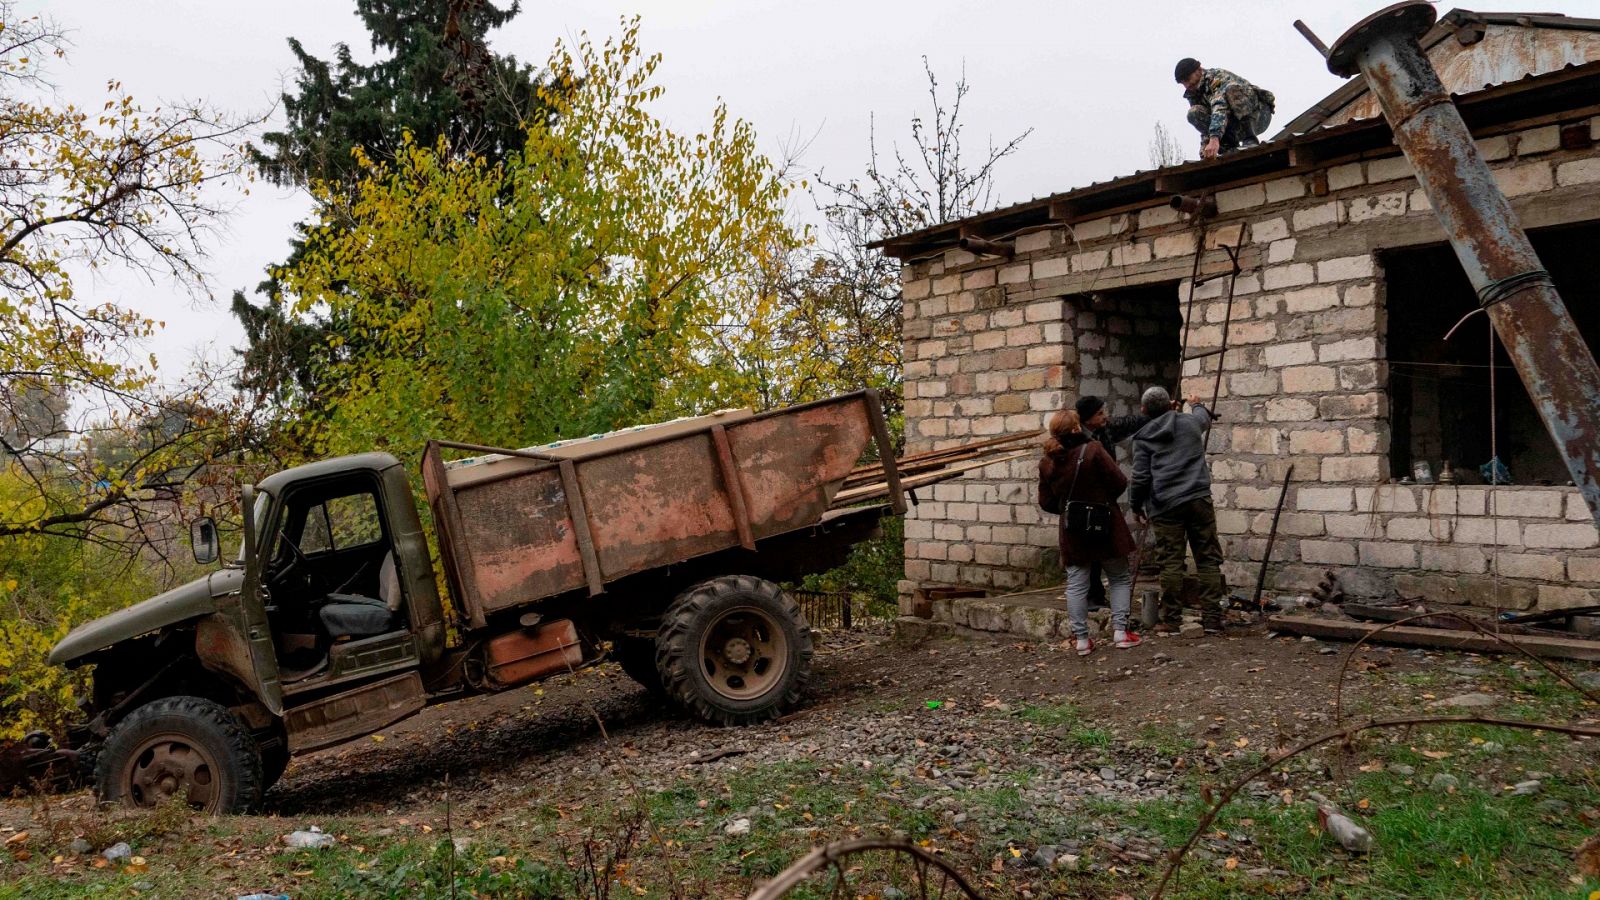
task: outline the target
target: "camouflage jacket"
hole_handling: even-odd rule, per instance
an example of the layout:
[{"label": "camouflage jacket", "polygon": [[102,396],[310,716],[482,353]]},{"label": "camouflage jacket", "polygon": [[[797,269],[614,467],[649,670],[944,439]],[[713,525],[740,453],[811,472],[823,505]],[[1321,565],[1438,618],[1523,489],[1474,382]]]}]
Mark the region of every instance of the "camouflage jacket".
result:
[{"label": "camouflage jacket", "polygon": [[1220,138],[1224,133],[1231,111],[1225,94],[1230,85],[1239,84],[1261,95],[1272,96],[1234,73],[1220,68],[1203,68],[1201,81],[1197,88],[1184,92],[1189,104],[1209,107],[1210,115],[1207,136]]}]

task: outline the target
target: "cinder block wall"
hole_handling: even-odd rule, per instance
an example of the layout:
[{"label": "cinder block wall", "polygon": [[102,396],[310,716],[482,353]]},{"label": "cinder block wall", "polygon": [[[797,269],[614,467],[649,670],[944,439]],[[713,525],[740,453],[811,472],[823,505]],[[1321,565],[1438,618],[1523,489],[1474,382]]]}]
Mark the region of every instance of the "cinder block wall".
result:
[{"label": "cinder block wall", "polygon": [[[1222,243],[1238,247],[1244,272],[1236,283],[1213,455],[1214,490],[1232,585],[1253,584],[1285,471],[1295,466],[1269,583],[1283,590],[1307,590],[1327,568],[1337,571],[1351,595],[1418,597],[1507,609],[1552,608],[1600,602],[1600,535],[1573,487],[1499,489],[1497,529],[1487,488],[1390,484],[1384,277],[1377,252],[1445,241],[1404,157],[1393,155],[1311,168],[1218,191],[1219,216],[1206,223],[1202,277],[1227,269]],[[903,269],[907,440],[912,453],[1000,434],[1038,431],[1050,413],[1081,393],[1103,393],[1125,408],[1152,379],[1167,379],[1159,368],[1129,369],[1127,349],[1143,316],[1096,308],[1092,295],[1114,296],[1117,288],[1177,282],[1174,302],[1182,315],[1198,231],[1188,219],[1163,205],[1018,234],[1014,259],[979,258],[959,249],[908,262]],[[1035,505],[1036,458],[1029,456],[926,490],[907,518],[905,595],[921,585],[952,584],[1005,590],[1060,581],[1054,521]],[[1588,121],[1590,146],[1562,149],[1561,122],[1483,137],[1478,143],[1526,228],[1600,220],[1600,122]],[[1227,278],[1208,278],[1195,290],[1190,352],[1221,346]],[[1209,398],[1219,359],[1189,362],[1182,388]]]}]

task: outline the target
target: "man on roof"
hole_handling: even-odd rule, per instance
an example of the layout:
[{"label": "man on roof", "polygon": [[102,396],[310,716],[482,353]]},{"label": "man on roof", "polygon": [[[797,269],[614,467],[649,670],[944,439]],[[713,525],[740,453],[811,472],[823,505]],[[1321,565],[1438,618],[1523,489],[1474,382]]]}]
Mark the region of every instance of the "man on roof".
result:
[{"label": "man on roof", "polygon": [[1201,157],[1207,159],[1259,144],[1259,135],[1267,128],[1274,111],[1276,97],[1270,92],[1257,87],[1229,71],[1218,68],[1205,68],[1194,58],[1184,58],[1178,62],[1174,73],[1176,81],[1185,87],[1185,98],[1190,104],[1187,120],[1202,134]]}]

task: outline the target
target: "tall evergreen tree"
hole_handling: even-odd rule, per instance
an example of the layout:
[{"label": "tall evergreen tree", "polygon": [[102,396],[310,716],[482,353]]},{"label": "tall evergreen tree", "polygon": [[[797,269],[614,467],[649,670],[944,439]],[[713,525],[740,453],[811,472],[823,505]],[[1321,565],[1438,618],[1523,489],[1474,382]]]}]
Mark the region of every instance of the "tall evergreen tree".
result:
[{"label": "tall evergreen tree", "polygon": [[[539,97],[541,78],[532,67],[490,50],[486,35],[518,15],[521,4],[499,5],[489,0],[355,0],[376,58],[371,64],[355,61],[348,44],[337,44],[332,61],[316,57],[293,37],[288,42],[300,65],[294,93],[281,96],[286,120],[284,130],[267,133],[250,154],[264,177],[277,185],[306,187],[320,182],[336,187],[329,197],[345,194],[359,176],[355,150],[359,147],[370,160],[389,161],[409,133],[414,146],[433,147],[443,137],[453,155],[481,157],[494,164],[522,148],[527,123],[549,113]],[[318,407],[317,363],[345,337],[338,321],[294,316],[277,280],[271,276],[255,289],[265,302],[253,304],[243,291],[235,291],[231,310],[244,326],[247,339],[240,384],[263,398],[303,409]],[[287,262],[267,268],[269,273],[294,263],[302,255],[305,227],[300,225]]]}]

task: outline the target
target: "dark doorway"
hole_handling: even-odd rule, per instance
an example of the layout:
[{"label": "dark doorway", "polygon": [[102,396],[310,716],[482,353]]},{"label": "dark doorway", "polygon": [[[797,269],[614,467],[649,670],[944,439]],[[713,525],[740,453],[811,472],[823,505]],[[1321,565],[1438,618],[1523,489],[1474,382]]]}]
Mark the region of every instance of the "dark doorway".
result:
[{"label": "dark doorway", "polygon": [[[1178,282],[1161,283],[1101,291],[1076,298],[1076,320],[1071,324],[1078,356],[1078,395],[1091,394],[1103,397],[1112,416],[1136,413],[1142,390],[1157,384],[1174,390],[1179,382],[1182,321]],[[1067,397],[1069,405],[1077,397]]]},{"label": "dark doorway", "polygon": [[[1387,275],[1387,347],[1391,409],[1390,473],[1397,478],[1412,475],[1414,463],[1425,460],[1436,477],[1446,461],[1463,483],[1481,483],[1480,467],[1491,459],[1491,408],[1497,431],[1499,456],[1516,484],[1567,484],[1569,475],[1508,355],[1496,340],[1492,365],[1490,357],[1491,328],[1486,315],[1474,314],[1445,342],[1445,333],[1478,305],[1476,295],[1448,245],[1384,253],[1383,262]],[[1593,347],[1600,336],[1600,222],[1533,232],[1532,242],[1586,341]],[[1491,407],[1491,372],[1495,399]]]}]

